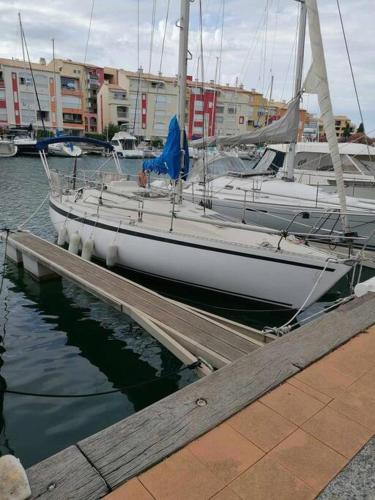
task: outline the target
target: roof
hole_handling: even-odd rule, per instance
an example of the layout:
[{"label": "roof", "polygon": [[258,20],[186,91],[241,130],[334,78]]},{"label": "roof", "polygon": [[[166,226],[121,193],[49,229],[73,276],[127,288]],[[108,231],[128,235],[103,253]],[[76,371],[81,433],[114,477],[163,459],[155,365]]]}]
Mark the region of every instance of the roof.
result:
[{"label": "roof", "polygon": [[[29,70],[29,63],[27,62],[22,61],[18,59],[12,59],[0,58],[0,65],[8,66],[11,67],[15,67],[24,69]],[[44,71],[49,73],[53,73],[53,71],[47,67],[48,66],[43,64],[37,63],[31,63],[31,66],[33,70],[40,71]]]},{"label": "roof", "polygon": [[125,88],[120,86],[121,85],[113,84],[106,84],[104,85],[110,89],[116,90],[127,91]]}]

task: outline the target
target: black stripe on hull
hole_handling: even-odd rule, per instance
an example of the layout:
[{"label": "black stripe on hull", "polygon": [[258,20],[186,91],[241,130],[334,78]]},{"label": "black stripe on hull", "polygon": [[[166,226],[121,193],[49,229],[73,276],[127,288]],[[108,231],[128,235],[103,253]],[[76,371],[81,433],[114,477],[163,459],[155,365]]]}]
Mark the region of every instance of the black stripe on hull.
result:
[{"label": "black stripe on hull", "polygon": [[[76,216],[56,206],[50,200],[50,207],[58,213],[66,218],[74,220],[78,222],[97,227],[98,228],[130,235],[141,238],[169,243],[169,244],[190,247],[218,253],[224,253],[230,255],[240,256],[246,258],[281,263],[293,267],[299,267],[323,271],[324,267],[318,265],[308,264],[286,260],[265,256],[255,255],[237,251],[208,246],[191,242],[171,239],[166,237],[148,234],[112,226],[91,220],[84,217]],[[335,268],[328,267],[324,269],[328,272],[336,272]]]}]

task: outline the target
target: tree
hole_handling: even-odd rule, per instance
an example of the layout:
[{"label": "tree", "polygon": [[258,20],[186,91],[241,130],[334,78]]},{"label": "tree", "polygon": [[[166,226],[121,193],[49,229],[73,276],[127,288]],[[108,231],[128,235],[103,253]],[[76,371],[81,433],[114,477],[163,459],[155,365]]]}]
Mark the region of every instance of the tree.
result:
[{"label": "tree", "polygon": [[362,122],[361,122],[357,130],[357,133],[364,133],[364,126]]},{"label": "tree", "polygon": [[350,136],[351,134],[350,130],[350,126],[349,122],[346,122],[346,124],[342,134],[343,138],[345,138],[346,141]]},{"label": "tree", "polygon": [[114,124],[115,123],[110,123],[104,128],[103,133],[104,137],[107,138],[107,136],[110,141],[115,134],[116,133],[120,131],[120,127],[119,126]]}]

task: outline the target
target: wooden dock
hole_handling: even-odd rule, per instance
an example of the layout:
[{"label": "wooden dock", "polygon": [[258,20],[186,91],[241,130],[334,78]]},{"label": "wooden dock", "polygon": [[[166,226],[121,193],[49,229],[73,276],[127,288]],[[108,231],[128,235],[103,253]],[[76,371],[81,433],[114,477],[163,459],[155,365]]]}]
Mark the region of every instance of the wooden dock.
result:
[{"label": "wooden dock", "polygon": [[[125,482],[153,466],[227,419],[295,375],[301,373],[306,368],[375,323],[375,294],[370,293],[346,304],[297,330],[277,339],[273,342],[242,357],[224,367],[133,415],[71,446],[27,470],[32,492],[32,498],[90,500],[99,499]],[[261,419],[263,431],[269,424],[271,433],[273,422]],[[349,354],[349,364],[353,361]]]},{"label": "wooden dock", "polygon": [[159,341],[183,362],[189,364],[201,359],[202,363],[197,369],[200,374],[208,374],[214,369],[222,367],[250,353],[265,344],[269,339],[260,332],[251,328],[194,308],[164,297],[146,288],[100,266],[88,261],[26,231],[19,231],[9,234],[7,242],[7,256],[19,264],[23,264],[26,270],[38,279],[47,279],[58,276],[68,279],[94,295],[110,304],[118,310],[128,315]]}]

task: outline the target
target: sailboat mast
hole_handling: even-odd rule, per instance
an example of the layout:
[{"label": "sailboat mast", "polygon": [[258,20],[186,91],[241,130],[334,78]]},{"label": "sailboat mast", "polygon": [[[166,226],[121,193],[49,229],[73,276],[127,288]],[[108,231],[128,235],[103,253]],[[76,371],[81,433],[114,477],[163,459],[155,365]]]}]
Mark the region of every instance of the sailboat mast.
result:
[{"label": "sailboat mast", "polygon": [[[296,0],[300,2],[299,30],[298,37],[297,59],[295,80],[294,97],[297,97],[301,93],[303,72],[305,42],[306,31],[307,15],[306,5],[304,0]],[[296,144],[298,140],[298,130],[294,141],[290,143],[287,159],[287,176],[285,180],[290,181],[294,181],[294,173],[296,153]]]},{"label": "sailboat mast", "polygon": [[179,199],[181,202],[182,196],[182,173],[184,169],[184,137],[186,121],[185,112],[186,114],[186,101],[187,79],[187,64],[188,46],[189,24],[190,4],[190,0],[181,0],[180,7],[180,15],[179,26],[180,30],[179,41],[179,52],[178,75],[178,87],[179,91],[178,110],[178,121],[180,129],[180,148],[181,152],[180,161],[179,192]]}]

